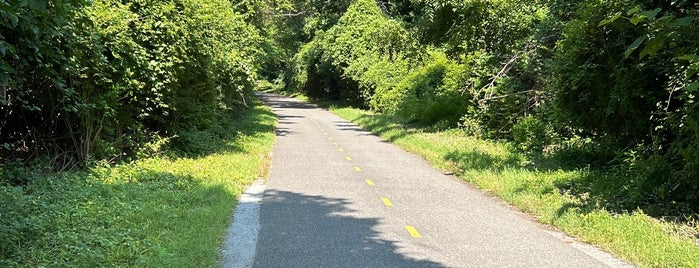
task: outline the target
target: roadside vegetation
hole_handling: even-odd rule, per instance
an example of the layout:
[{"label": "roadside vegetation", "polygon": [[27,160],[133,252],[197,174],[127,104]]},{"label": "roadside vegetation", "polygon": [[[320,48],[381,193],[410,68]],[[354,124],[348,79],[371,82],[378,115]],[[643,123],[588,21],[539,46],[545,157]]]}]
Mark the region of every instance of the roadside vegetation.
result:
[{"label": "roadside vegetation", "polygon": [[254,3],[233,4],[225,0],[168,0],[164,1],[64,0],[55,1],[9,0],[0,3],[0,267],[100,267],[104,266],[189,267],[216,267],[220,248],[238,196],[246,185],[264,174],[268,154],[274,139],[273,131],[276,120],[271,112],[254,101],[252,93],[258,79],[264,79],[263,67],[274,57],[264,50],[271,46],[257,17]]},{"label": "roadside vegetation", "polygon": [[274,139],[275,116],[266,108],[257,105],[240,114],[234,124],[231,119],[222,130],[224,134],[220,137],[210,136],[195,143],[201,150],[196,155],[183,153],[174,149],[162,149],[154,156],[123,164],[96,163],[88,169],[55,173],[40,165],[12,170],[29,181],[20,186],[0,185],[0,254],[0,266],[7,267],[21,266],[26,267],[118,266],[173,267],[216,267],[224,236],[231,219],[237,198],[252,181],[265,175],[268,158]]},{"label": "roadside vegetation", "polygon": [[[640,207],[651,216],[681,218],[694,217],[699,210],[699,117],[696,95],[699,85],[699,29],[699,4],[689,1],[658,3],[634,0],[616,1],[494,1],[484,0],[462,1],[386,1],[339,1],[333,12],[310,13],[298,27],[305,30],[305,40],[288,63],[288,74],[274,84],[278,89],[306,94],[311,98],[341,101],[374,111],[389,114],[410,123],[437,129],[457,128],[472,136],[488,140],[510,140],[523,154],[542,155],[568,154],[570,162],[597,170],[603,169],[619,193],[625,195],[613,204],[601,204],[606,209],[631,212]],[[334,22],[330,25],[317,25],[315,21]],[[312,2],[299,1],[312,6]]]},{"label": "roadside vegetation", "polygon": [[[303,94],[314,100],[343,102],[372,112],[344,109],[338,111],[411,150],[418,151],[442,167],[586,241],[590,241],[643,266],[698,266],[699,160],[699,5],[696,1],[596,0],[277,0],[171,0],[153,1],[131,0],[0,1],[0,240],[0,266],[92,266],[96,264],[167,266],[188,257],[177,265],[209,266],[215,258],[211,249],[225,226],[223,222],[242,186],[258,174],[263,162],[255,162],[271,143],[271,115],[254,104],[253,89]],[[174,234],[180,233],[203,248],[191,249]],[[193,228],[208,229],[195,220],[213,227],[194,239]]]},{"label": "roadside vegetation", "polygon": [[[370,0],[348,1],[346,8],[332,14],[343,13],[332,26],[315,29],[293,57],[285,90],[304,92],[311,98],[339,100],[375,111],[394,115],[409,122],[441,129],[458,128],[472,136],[492,140],[512,140],[522,152],[536,154],[564,152],[571,148],[584,148],[574,162],[597,168],[603,168],[627,181],[624,204],[618,204],[630,211],[650,204],[653,209],[646,212],[658,216],[674,216],[699,210],[699,127],[699,108],[696,101],[699,43],[697,34],[699,6],[694,2],[680,1],[664,4],[654,4],[643,1],[533,1],[419,1],[377,2]],[[329,14],[321,13],[316,19],[327,22]]]},{"label": "roadside vegetation", "polygon": [[517,151],[515,143],[487,141],[469,136],[459,129],[439,130],[412,126],[393,116],[352,108],[330,108],[334,113],[361,126],[409,151],[422,156],[437,167],[475,185],[479,188],[495,195],[534,216],[541,222],[555,226],[580,240],[594,244],[611,253],[641,267],[699,267],[699,226],[696,218],[682,219],[668,218],[660,219],[650,216],[640,207],[631,211],[624,211],[618,206],[627,196],[619,190],[625,184],[624,180],[605,171],[571,165],[566,155],[534,156]]}]

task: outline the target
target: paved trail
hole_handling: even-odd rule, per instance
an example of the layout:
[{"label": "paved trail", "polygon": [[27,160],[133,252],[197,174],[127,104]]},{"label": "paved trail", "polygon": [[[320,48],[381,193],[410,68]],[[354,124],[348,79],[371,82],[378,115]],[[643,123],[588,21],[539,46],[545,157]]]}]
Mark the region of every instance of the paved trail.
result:
[{"label": "paved trail", "polygon": [[269,105],[278,116],[277,142],[274,146],[269,176],[259,211],[259,232],[253,267],[592,267],[623,266],[623,263],[592,247],[575,242],[532,221],[498,201],[449,176],[444,175],[432,168],[425,161],[374,136],[355,125],[315,106],[277,95],[260,93],[260,97]]}]

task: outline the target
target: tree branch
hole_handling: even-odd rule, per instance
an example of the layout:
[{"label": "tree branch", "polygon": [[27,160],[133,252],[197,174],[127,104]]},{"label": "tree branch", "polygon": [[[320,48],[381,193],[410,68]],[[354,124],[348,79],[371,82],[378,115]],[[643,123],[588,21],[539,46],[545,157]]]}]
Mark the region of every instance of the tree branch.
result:
[{"label": "tree branch", "polygon": [[300,11],[296,13],[290,13],[274,14],[274,16],[281,17],[295,17],[303,15],[307,13],[307,10],[303,10],[305,11]]}]

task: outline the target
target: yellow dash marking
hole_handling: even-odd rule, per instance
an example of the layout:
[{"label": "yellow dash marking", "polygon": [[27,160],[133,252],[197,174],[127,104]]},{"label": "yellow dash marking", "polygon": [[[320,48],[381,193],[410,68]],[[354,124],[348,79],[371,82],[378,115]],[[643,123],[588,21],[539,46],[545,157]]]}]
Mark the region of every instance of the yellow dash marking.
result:
[{"label": "yellow dash marking", "polygon": [[393,206],[392,202],[387,198],[384,197],[380,199],[382,200],[382,201],[386,206],[391,207]]},{"label": "yellow dash marking", "polygon": [[417,238],[422,238],[421,234],[412,226],[405,226],[405,228],[409,233],[412,237]]},{"label": "yellow dash marking", "polygon": [[344,152],[344,149],[340,148],[338,148],[338,151],[343,152]]},{"label": "yellow dash marking", "polygon": [[365,180],[368,185],[370,186],[374,186],[375,184],[372,180],[366,179],[368,180]]},{"label": "yellow dash marking", "polygon": [[327,136],[329,134],[326,132],[322,133]]},{"label": "yellow dash marking", "polygon": [[355,167],[357,166],[354,167],[355,171],[360,172],[362,171],[360,167]]},{"label": "yellow dash marking", "polygon": [[[334,140],[330,137],[328,137],[328,140]],[[334,144],[335,144],[335,143],[334,142]]]},{"label": "yellow dash marking", "polygon": [[339,145],[337,143],[333,143],[333,145]]},{"label": "yellow dash marking", "polygon": [[351,157],[347,156],[346,159],[348,161],[352,161]]}]

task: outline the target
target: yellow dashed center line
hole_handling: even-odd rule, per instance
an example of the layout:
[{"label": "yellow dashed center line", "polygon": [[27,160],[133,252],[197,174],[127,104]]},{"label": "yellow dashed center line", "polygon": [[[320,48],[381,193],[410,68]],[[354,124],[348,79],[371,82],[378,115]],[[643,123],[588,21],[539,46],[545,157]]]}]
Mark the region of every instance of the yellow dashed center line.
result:
[{"label": "yellow dashed center line", "polygon": [[409,233],[412,237],[417,238],[422,238],[421,234],[412,226],[405,226],[405,228]]},{"label": "yellow dashed center line", "polygon": [[[422,238],[421,234],[412,226],[405,226],[405,228],[411,236],[411,237],[416,238]],[[381,199],[384,205],[388,207],[392,207],[394,206],[392,202],[387,198],[386,197],[382,197]],[[373,180],[367,179],[364,181],[370,186],[375,186],[375,182]],[[325,136],[328,136],[328,134],[320,125],[316,123],[316,126],[322,131]],[[363,170],[359,167],[355,166],[354,169],[356,172],[360,172]],[[347,156],[344,158],[348,161],[352,161],[352,157]],[[340,152],[344,152],[344,148],[338,148],[339,153]],[[333,138],[332,137],[328,137],[328,140],[333,140]],[[337,143],[333,142],[333,145],[337,145]]]},{"label": "yellow dashed center line", "polygon": [[385,205],[389,207],[393,207],[393,205],[391,201],[387,198],[384,197],[380,199],[382,200],[382,201]]}]

